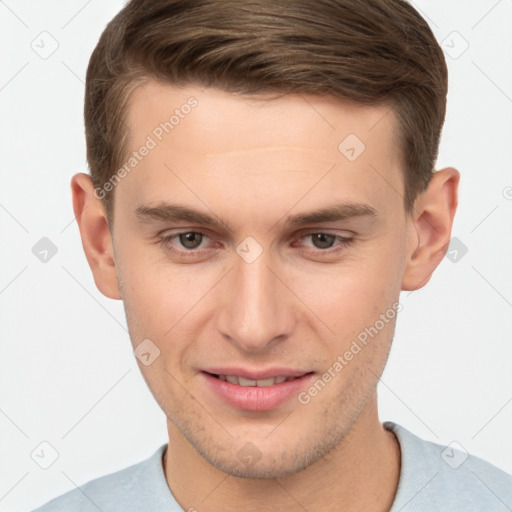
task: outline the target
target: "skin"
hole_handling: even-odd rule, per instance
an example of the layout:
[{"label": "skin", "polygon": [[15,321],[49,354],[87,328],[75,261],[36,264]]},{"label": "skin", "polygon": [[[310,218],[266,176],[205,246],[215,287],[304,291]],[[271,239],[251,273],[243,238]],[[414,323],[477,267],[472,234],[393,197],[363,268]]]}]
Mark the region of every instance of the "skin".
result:
[{"label": "skin", "polygon": [[[324,374],[364,329],[372,325],[399,300],[400,291],[422,288],[445,254],[457,204],[458,172],[451,167],[437,171],[409,215],[403,205],[404,179],[395,137],[397,126],[390,108],[352,105],[327,97],[288,95],[279,98],[241,96],[219,90],[189,86],[181,88],[149,82],[134,91],[128,107],[129,149],[135,151],[161,122],[193,96],[199,103],[115,188],[114,225],[109,228],[103,203],[97,199],[89,176],[79,173],[72,178],[73,204],[84,247],[98,289],[109,298],[123,300],[133,347],[149,337],[161,353],[149,366],[139,365],[150,389],[166,415],[170,442],[164,460],[165,477],[182,508],[202,511],[235,510],[340,510],[385,511],[391,507],[399,480],[400,451],[395,437],[379,423],[376,388],[391,346],[395,320],[390,321],[307,405],[293,399],[269,412],[249,412],[230,407],[206,387],[200,370],[212,366],[237,366],[254,369],[281,366]],[[134,213],[138,205],[153,206],[163,202],[185,205],[223,220],[220,227],[209,228],[194,222],[141,218]],[[285,224],[288,217],[343,202],[369,205],[377,213],[296,227]],[[337,148],[349,133],[356,134],[367,149],[352,163]],[[248,235],[254,238],[264,251],[253,263],[246,263],[235,250]],[[198,249],[187,249],[177,236],[159,244],[162,237],[192,231],[205,233]],[[248,442],[259,455],[257,462],[244,465],[236,454]],[[311,233],[331,233],[332,247],[317,246]],[[337,237],[352,238],[343,245]]]}]

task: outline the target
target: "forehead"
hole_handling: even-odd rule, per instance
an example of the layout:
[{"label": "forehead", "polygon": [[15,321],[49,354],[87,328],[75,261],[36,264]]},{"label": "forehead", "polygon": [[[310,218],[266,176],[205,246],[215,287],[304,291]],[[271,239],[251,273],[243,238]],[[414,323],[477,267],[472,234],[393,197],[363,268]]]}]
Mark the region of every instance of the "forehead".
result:
[{"label": "forehead", "polygon": [[[275,129],[279,129],[279,142],[295,144],[298,137],[303,136],[302,145],[305,149],[309,147],[317,148],[318,143],[323,141],[330,146],[332,141],[341,138],[348,129],[356,132],[363,141],[371,139],[371,132],[376,131],[378,140],[386,132],[392,140],[396,127],[395,115],[388,105],[368,106],[340,100],[331,96],[296,94],[273,94],[247,95],[233,93],[217,89],[194,86],[179,87],[150,80],[135,89],[131,95],[127,107],[127,118],[130,138],[133,143],[138,135],[150,133],[166,122],[172,124],[173,137],[183,143],[194,142],[180,137],[184,130],[178,128],[182,121],[192,114],[194,129],[198,137],[207,135],[207,140],[215,144],[214,150],[221,152],[237,149],[242,151],[253,148],[258,144],[267,145],[275,143]],[[223,134],[231,129],[232,138],[227,138]],[[210,131],[214,124],[217,130]],[[191,108],[192,102],[197,105]]]},{"label": "forehead", "polygon": [[[217,192],[217,196],[227,198],[226,189],[261,201],[296,202],[312,185],[317,193],[339,194],[338,199],[385,202],[385,197],[403,189],[396,139],[396,119],[388,106],[365,106],[350,104],[331,97],[307,95],[255,96],[240,95],[216,89],[193,86],[177,87],[151,81],[134,90],[127,107],[128,143],[127,158],[145,145],[152,148],[136,164],[128,179],[123,181],[121,188],[142,202],[163,201],[171,190],[175,196],[187,188],[191,199]],[[315,194],[310,194],[304,201],[315,201]]]}]

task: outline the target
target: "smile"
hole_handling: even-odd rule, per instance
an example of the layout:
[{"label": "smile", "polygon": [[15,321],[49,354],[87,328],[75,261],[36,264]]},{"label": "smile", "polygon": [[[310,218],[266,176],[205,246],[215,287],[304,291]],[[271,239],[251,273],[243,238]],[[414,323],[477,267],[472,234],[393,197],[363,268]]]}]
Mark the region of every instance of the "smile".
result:
[{"label": "smile", "polygon": [[243,372],[247,375],[243,375],[228,373],[215,373],[208,371],[199,372],[211,394],[217,399],[235,409],[257,412],[269,411],[276,409],[297,397],[300,392],[304,390],[315,376],[314,372],[287,371],[293,375],[282,375],[283,371],[275,372],[273,377],[270,373],[255,375],[248,375],[249,372]]},{"label": "smile", "polygon": [[232,384],[247,387],[253,386],[262,387],[267,387],[272,386],[276,384],[280,384],[284,382],[296,379],[298,377],[290,377],[282,376],[272,377],[264,379],[251,379],[240,376],[232,375],[217,375],[216,377],[223,381],[226,381]]}]

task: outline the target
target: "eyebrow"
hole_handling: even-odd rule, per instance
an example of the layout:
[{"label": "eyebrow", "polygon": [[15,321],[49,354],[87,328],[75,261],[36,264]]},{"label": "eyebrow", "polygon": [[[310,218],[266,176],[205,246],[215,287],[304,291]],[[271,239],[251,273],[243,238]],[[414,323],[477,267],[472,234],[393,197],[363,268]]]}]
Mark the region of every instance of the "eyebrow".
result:
[{"label": "eyebrow", "polygon": [[[135,213],[138,219],[143,222],[148,222],[152,220],[171,222],[185,221],[215,228],[223,227],[232,233],[234,231],[229,224],[207,213],[199,211],[183,205],[164,203],[160,203],[156,205],[140,205],[136,208]],[[332,222],[360,217],[377,217],[378,213],[374,208],[367,204],[361,203],[342,203],[329,206],[318,210],[294,215],[290,215],[285,218],[285,225],[296,227],[309,224]]]}]

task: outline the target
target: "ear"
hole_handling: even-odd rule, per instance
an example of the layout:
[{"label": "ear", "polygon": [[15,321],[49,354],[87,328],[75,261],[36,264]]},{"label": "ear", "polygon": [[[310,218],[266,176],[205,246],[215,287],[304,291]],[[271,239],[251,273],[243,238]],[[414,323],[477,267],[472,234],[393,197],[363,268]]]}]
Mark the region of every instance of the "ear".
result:
[{"label": "ear", "polygon": [[82,173],[75,174],[71,181],[74,214],[80,231],[83,248],[97,287],[102,294],[113,299],[121,299],[116,273],[112,240],[103,203],[95,194],[94,186],[89,175]]},{"label": "ear", "polygon": [[459,172],[453,168],[445,168],[434,173],[427,189],[416,199],[413,211],[410,215],[408,235],[409,239],[407,259],[402,282],[402,290],[415,290],[421,288],[429,281],[432,274],[443,258],[447,251],[451,235],[452,225],[458,202],[458,187],[460,176]]}]

